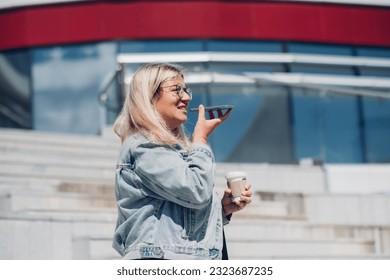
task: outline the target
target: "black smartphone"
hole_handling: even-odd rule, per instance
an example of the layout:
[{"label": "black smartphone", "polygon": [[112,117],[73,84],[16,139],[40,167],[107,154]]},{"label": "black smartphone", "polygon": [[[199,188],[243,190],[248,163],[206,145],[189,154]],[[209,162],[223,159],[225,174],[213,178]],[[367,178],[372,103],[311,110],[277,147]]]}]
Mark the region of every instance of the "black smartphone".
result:
[{"label": "black smartphone", "polygon": [[[223,110],[232,109],[235,107],[231,105],[217,105],[215,106],[209,106],[204,108],[206,112],[207,111],[212,111]],[[191,108],[190,110],[191,112],[195,112],[199,110],[198,108]]]}]

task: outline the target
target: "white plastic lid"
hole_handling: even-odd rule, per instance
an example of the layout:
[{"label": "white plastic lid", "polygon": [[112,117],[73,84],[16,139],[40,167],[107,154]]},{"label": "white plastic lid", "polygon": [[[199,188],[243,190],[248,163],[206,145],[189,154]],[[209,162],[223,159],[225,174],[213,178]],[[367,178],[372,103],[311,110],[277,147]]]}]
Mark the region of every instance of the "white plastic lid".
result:
[{"label": "white plastic lid", "polygon": [[245,178],[247,177],[247,173],[240,171],[231,171],[233,172],[228,172],[225,176],[226,180],[231,180],[239,178]]}]

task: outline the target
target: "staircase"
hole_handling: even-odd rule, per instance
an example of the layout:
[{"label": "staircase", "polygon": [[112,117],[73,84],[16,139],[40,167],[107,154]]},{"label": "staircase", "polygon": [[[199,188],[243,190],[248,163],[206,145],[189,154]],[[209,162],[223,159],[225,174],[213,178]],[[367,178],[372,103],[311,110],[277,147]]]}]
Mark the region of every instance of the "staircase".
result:
[{"label": "staircase", "polygon": [[[285,215],[280,215],[277,211],[275,216],[268,211],[263,215],[259,210],[257,216],[253,208],[250,212],[250,216],[243,213],[236,214],[230,225],[226,227],[226,236],[229,241],[228,245],[229,251],[232,251],[231,258],[236,259],[338,259],[365,259],[390,258],[389,241],[390,227],[387,225],[374,225],[339,223],[324,223],[320,221],[310,221],[305,212],[299,215],[291,213],[287,207],[285,210]],[[254,208],[261,209],[256,204]]]},{"label": "staircase", "polygon": [[[114,194],[114,170],[120,142],[113,137],[87,136],[9,129],[0,129],[0,237],[0,259],[120,259],[111,246],[116,219],[116,204]],[[218,163],[217,167],[216,190],[222,194],[225,183],[223,173],[233,170],[244,170],[249,172],[254,194],[252,203],[244,210],[234,214],[231,222],[225,228],[230,258],[235,259],[371,259],[390,259],[390,195],[385,193],[352,194],[341,194],[324,192],[324,171],[319,167],[226,164]]]},{"label": "staircase", "polygon": [[[0,129],[0,233],[2,237],[0,241],[0,259],[118,259],[119,255],[111,248],[111,242],[116,220],[116,205],[114,193],[114,178],[116,159],[119,147],[119,141],[107,137],[75,135],[22,130]],[[104,239],[103,247],[99,242]]]}]

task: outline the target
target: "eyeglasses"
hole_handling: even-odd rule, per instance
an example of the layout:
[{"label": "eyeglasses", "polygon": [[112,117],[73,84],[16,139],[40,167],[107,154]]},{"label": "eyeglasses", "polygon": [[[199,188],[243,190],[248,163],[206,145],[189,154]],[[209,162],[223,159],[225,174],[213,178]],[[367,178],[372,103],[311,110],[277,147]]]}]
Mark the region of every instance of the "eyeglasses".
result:
[{"label": "eyeglasses", "polygon": [[192,99],[192,93],[191,89],[187,87],[187,88],[182,87],[180,84],[175,84],[177,85],[173,85],[161,87],[160,85],[159,89],[171,87],[171,92],[176,92],[177,96],[181,99],[183,99],[184,95],[184,91],[189,97],[191,101]]}]

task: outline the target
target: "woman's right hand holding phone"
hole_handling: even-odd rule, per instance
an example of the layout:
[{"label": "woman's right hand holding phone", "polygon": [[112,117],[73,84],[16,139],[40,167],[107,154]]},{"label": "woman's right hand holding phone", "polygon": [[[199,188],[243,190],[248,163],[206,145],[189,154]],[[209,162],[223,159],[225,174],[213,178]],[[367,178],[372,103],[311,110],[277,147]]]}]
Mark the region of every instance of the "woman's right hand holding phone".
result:
[{"label": "woman's right hand holding phone", "polygon": [[192,141],[201,143],[206,144],[209,136],[214,130],[217,126],[218,126],[228,118],[232,110],[233,109],[228,109],[224,114],[221,110],[216,110],[218,115],[217,117],[215,116],[213,111],[209,111],[209,115],[210,119],[206,119],[205,114],[205,110],[203,105],[199,105],[198,120],[196,124],[192,138]]}]

